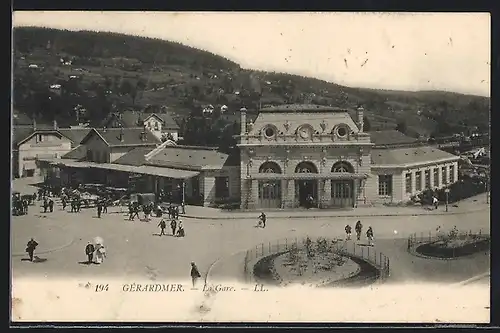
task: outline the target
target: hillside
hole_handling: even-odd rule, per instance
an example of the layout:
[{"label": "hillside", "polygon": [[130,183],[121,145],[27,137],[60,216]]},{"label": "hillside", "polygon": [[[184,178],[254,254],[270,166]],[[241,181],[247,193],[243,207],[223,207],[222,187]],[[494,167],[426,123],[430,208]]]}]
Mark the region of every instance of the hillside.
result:
[{"label": "hillside", "polygon": [[77,118],[88,118],[92,123],[101,120],[110,112],[129,108],[142,109],[147,105],[166,106],[183,117],[194,111],[199,112],[205,105],[213,105],[216,109],[227,104],[229,112],[237,110],[242,106],[256,110],[261,106],[284,103],[313,103],[351,108],[361,105],[365,107],[372,129],[393,128],[399,123],[404,122],[409,134],[445,134],[460,131],[476,126],[484,130],[488,128],[489,114],[489,98],[445,92],[429,91],[416,92],[390,91],[347,87],[312,78],[286,74],[244,70],[236,63],[214,54],[168,41],[110,33],[81,31],[75,32],[52,29],[23,27],[14,29],[14,106],[20,112],[46,120],[56,119],[62,124],[74,123]]}]

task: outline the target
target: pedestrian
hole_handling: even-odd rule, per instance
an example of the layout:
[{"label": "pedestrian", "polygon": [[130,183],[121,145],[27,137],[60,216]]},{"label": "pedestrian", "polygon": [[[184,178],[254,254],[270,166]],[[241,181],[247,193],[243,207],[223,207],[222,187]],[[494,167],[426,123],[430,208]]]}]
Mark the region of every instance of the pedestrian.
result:
[{"label": "pedestrian", "polygon": [[74,197],[71,201],[71,212],[74,213],[76,212],[76,200]]},{"label": "pedestrian", "polygon": [[133,221],[131,220],[133,220],[134,212],[134,208],[132,202],[129,202],[128,206],[129,214],[129,220]]},{"label": "pedestrian", "polygon": [[32,262],[33,262],[34,254],[34,252],[36,248],[39,244],[32,238],[31,239],[27,244],[26,248],[26,252],[27,252],[29,256],[29,260]]},{"label": "pedestrian", "polygon": [[52,198],[49,198],[48,201],[49,209],[51,213],[53,212],[54,204],[54,202]]},{"label": "pedestrian", "polygon": [[183,227],[182,220],[179,220],[179,222],[177,228],[177,237],[184,237],[185,235],[184,229]]},{"label": "pedestrian", "polygon": [[263,212],[262,211],[259,217],[262,223],[262,228],[265,228],[266,226],[266,220],[267,218],[265,213]]},{"label": "pedestrian", "polygon": [[90,242],[88,242],[87,246],[86,244],[85,252],[87,256],[88,260],[87,263],[89,264],[93,263],[93,258],[95,249],[94,245]]},{"label": "pedestrian", "polygon": [[355,230],[357,234],[357,239],[359,242],[361,235],[362,231],[362,227],[363,227],[361,223],[362,222],[358,220],[356,223],[355,228]]},{"label": "pedestrian", "polygon": [[103,262],[106,257],[106,249],[104,245],[102,244],[96,244],[96,249],[95,251],[96,259],[95,263],[98,264],[104,263]]},{"label": "pedestrian", "polygon": [[43,200],[43,205],[44,213],[47,213],[48,207],[48,201],[46,197],[44,197]]},{"label": "pedestrian", "polygon": [[161,231],[160,230],[160,235],[158,236],[166,235],[165,231],[166,227],[166,223],[164,219],[161,219],[161,220],[158,225],[159,226]]},{"label": "pedestrian", "polygon": [[175,232],[177,227],[177,223],[175,219],[174,218],[171,220],[170,227],[171,225],[172,235],[175,236]]},{"label": "pedestrian", "polygon": [[345,228],[346,236],[346,240],[351,240],[351,233],[352,229],[350,225],[346,225]]},{"label": "pedestrian", "polygon": [[366,235],[369,242],[369,246],[374,246],[373,241],[373,231],[371,226],[370,225],[366,232]]},{"label": "pedestrian", "polygon": [[67,201],[66,196],[63,196],[61,200],[62,206],[63,211],[65,211],[66,205],[67,205]]},{"label": "pedestrian", "polygon": [[136,216],[139,220],[140,219],[139,212],[140,212],[140,208],[141,208],[138,202],[134,202],[133,207],[133,213],[132,220],[134,220]]},{"label": "pedestrian", "polygon": [[190,276],[191,274],[192,284],[193,288],[195,288],[195,286],[197,279],[201,277],[201,275],[195,263],[193,262],[191,262],[191,269]]},{"label": "pedestrian", "polygon": [[79,212],[81,211],[82,203],[81,199],[79,198],[77,198],[76,201],[76,211]]},{"label": "pedestrian", "polygon": [[98,218],[101,218],[102,208],[102,206],[100,201],[97,201],[96,205],[97,207],[97,214]]},{"label": "pedestrian", "polygon": [[22,201],[23,209],[24,214],[28,214],[28,207],[29,205],[27,200],[25,199]]},{"label": "pedestrian", "polygon": [[434,209],[438,209],[438,198],[437,200],[436,196],[433,196],[432,200],[434,208]]},{"label": "pedestrian", "polygon": [[102,202],[103,213],[108,213],[108,199],[105,197]]}]

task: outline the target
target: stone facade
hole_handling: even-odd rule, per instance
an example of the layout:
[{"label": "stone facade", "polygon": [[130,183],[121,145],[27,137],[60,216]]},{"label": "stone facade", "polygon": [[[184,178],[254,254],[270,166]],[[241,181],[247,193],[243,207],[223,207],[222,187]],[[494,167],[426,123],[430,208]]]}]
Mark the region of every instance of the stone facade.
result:
[{"label": "stone facade", "polygon": [[287,106],[263,109],[253,124],[247,124],[245,109],[241,113],[240,159],[241,177],[241,209],[276,208],[293,208],[306,205],[306,198],[312,196],[313,206],[324,208],[329,207],[355,207],[366,202],[365,184],[370,172],[370,156],[371,144],[369,135],[362,130],[362,110],[358,110],[357,124],[353,121],[346,110],[313,106]]}]

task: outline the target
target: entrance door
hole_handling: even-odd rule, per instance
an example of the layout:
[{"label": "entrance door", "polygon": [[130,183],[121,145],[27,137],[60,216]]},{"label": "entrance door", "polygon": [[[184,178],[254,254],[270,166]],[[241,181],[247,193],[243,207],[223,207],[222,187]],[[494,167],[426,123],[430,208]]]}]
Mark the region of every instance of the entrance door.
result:
[{"label": "entrance door", "polygon": [[259,207],[266,208],[281,208],[281,181],[259,181]]},{"label": "entrance door", "polygon": [[331,194],[332,202],[332,206],[336,207],[345,208],[350,208],[354,207],[353,192],[353,186],[354,182],[351,180],[336,180],[332,181],[331,188],[332,193]]},{"label": "entrance door", "polygon": [[312,197],[314,201],[313,200],[312,206],[316,206],[318,198],[317,195],[318,194],[317,187],[317,180],[298,180],[296,185],[297,195],[299,202],[299,206],[308,208],[312,205],[308,201],[308,197]]},{"label": "entrance door", "polygon": [[200,180],[199,176],[195,176],[189,180],[191,182],[192,190],[192,200],[193,204],[197,205],[201,204],[202,200],[200,196]]}]

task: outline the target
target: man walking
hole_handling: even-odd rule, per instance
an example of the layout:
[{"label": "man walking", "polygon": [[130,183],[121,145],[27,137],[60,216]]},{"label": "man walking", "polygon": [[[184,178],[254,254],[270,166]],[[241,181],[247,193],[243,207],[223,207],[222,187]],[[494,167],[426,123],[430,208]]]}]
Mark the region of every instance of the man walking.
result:
[{"label": "man walking", "polygon": [[355,226],[355,230],[357,234],[357,240],[359,241],[361,236],[362,230],[362,225],[360,221],[358,220]]},{"label": "man walking", "polygon": [[93,244],[90,242],[88,242],[87,246],[86,244],[85,252],[88,258],[88,259],[87,263],[89,264],[93,263],[93,257],[95,249]]},{"label": "man walking", "polygon": [[172,219],[170,224],[172,232],[172,235],[175,236],[175,232],[177,227],[177,223],[175,219]]},{"label": "man walking", "polygon": [[201,277],[201,274],[200,274],[198,269],[195,263],[193,262],[191,262],[191,269],[190,276],[191,274],[192,284],[193,288],[195,288],[195,286],[197,279]]},{"label": "man walking", "polygon": [[101,201],[97,201],[96,206],[97,204],[97,212],[98,218],[101,218],[102,208],[102,206]]},{"label": "man walking", "polygon": [[438,198],[437,200],[436,196],[433,196],[432,200],[434,208],[434,209],[438,209]]},{"label": "man walking", "polygon": [[166,235],[165,231],[166,227],[166,223],[164,219],[161,219],[160,223],[157,225],[160,227],[161,231],[159,236]]},{"label": "man walking", "polygon": [[34,252],[38,244],[32,237],[31,240],[27,243],[26,252],[27,252],[29,256],[29,260],[32,262],[33,262],[34,254]]},{"label": "man walking", "polygon": [[264,212],[261,212],[260,216],[259,217],[261,220],[262,224],[262,228],[265,228],[266,226],[266,220],[267,218]]},{"label": "man walking", "polygon": [[54,204],[54,202],[52,198],[49,198],[48,201],[49,209],[51,213],[53,212]]},{"label": "man walking", "polygon": [[352,229],[350,225],[346,225],[345,228],[346,236],[346,240],[351,240],[351,233]]}]

